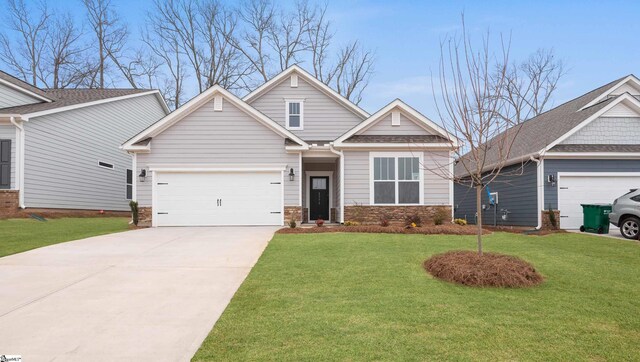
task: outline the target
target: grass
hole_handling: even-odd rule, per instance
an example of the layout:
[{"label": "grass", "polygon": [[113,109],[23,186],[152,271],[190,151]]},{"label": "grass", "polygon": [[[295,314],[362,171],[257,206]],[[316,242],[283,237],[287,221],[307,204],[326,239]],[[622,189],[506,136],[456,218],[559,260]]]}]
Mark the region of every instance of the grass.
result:
[{"label": "grass", "polygon": [[554,234],[542,237],[500,233],[485,236],[485,250],[517,255],[533,263],[547,279],[541,286],[528,289],[485,289],[464,287],[433,279],[423,269],[421,263],[432,254],[454,249],[474,249],[474,236],[446,236],[347,234],[276,235],[195,356],[194,361],[247,360],[461,360],[638,360],[640,352],[640,245],[630,241],[574,234]]},{"label": "grass", "polygon": [[45,222],[38,221],[31,219],[16,219],[0,220],[0,257],[58,243],[127,230],[129,218],[109,217],[102,218],[71,218],[51,219]]}]

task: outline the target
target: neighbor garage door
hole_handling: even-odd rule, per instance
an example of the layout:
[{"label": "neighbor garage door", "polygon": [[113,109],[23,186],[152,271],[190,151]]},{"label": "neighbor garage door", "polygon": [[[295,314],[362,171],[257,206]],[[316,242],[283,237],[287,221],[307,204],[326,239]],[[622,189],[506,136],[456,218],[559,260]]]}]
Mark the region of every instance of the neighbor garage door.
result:
[{"label": "neighbor garage door", "polygon": [[640,175],[636,174],[604,175],[599,175],[591,173],[582,175],[578,174],[565,175],[559,174],[558,181],[558,208],[561,214],[560,221],[560,227],[564,229],[578,229],[582,224],[582,208],[579,204],[590,203],[612,203],[615,199],[629,191],[631,189],[640,188]]},{"label": "neighbor garage door", "polygon": [[159,172],[155,174],[154,185],[155,197],[153,211],[156,226],[212,226],[235,225],[282,225],[282,172],[192,172],[184,173]]}]

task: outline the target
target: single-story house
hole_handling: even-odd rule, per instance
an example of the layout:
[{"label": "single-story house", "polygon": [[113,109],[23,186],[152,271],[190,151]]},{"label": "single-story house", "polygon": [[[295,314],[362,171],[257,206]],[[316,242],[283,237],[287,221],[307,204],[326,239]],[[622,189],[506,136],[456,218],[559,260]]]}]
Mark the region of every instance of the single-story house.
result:
[{"label": "single-story house", "polygon": [[[618,197],[634,188],[640,188],[640,80],[633,75],[628,75],[593,90],[518,125],[517,132],[509,131],[511,135],[516,134],[508,159],[503,170],[504,174],[488,185],[488,190],[483,191],[483,223],[490,224],[539,227],[549,222],[547,210],[554,210],[560,229],[578,229],[582,224],[582,203],[611,203]],[[455,218],[465,218],[472,223],[476,222],[475,190],[461,184],[455,184]],[[487,171],[499,161],[498,150],[490,149],[487,153]],[[463,179],[468,175],[459,163],[455,168],[456,177]],[[493,198],[495,206],[489,200],[489,193],[496,193]]]},{"label": "single-story house", "polygon": [[133,168],[136,174],[133,186],[133,198],[139,202],[140,219],[157,226],[222,225],[282,225],[287,221],[310,222],[320,219],[330,222],[358,221],[376,223],[383,213],[395,221],[408,213],[420,214],[424,219],[430,219],[435,211],[451,213],[453,186],[450,177],[443,177],[442,169],[452,171],[453,157],[452,152],[458,141],[433,122],[398,99],[371,115],[299,67],[292,66],[241,99],[216,84],[123,144],[121,148],[133,154]]},{"label": "single-story house", "polygon": [[132,183],[131,156],[118,148],[134,132],[140,131],[164,116],[169,112],[158,90],[124,89],[40,89],[0,71],[0,216],[12,215],[19,209],[109,210],[124,211],[129,210],[128,203],[132,196]]}]

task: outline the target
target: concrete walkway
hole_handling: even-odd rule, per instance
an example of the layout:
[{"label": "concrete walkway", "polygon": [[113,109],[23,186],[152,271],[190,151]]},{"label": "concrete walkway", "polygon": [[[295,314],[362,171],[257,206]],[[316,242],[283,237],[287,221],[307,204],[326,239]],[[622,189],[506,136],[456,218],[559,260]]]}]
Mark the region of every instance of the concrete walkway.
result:
[{"label": "concrete walkway", "polygon": [[26,361],[189,361],[265,248],[277,227],[171,228],[144,229],[90,238],[46,247],[6,257],[0,259],[0,354],[19,354]]}]

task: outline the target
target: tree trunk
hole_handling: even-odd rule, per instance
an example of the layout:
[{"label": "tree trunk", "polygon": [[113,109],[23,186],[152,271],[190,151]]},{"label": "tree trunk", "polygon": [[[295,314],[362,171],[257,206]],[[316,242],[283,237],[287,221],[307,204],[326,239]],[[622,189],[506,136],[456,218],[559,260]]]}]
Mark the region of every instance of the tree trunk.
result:
[{"label": "tree trunk", "polygon": [[476,201],[477,219],[476,223],[477,229],[477,238],[478,252],[481,256],[483,252],[482,249],[482,189],[483,189],[482,185],[476,185]]}]

